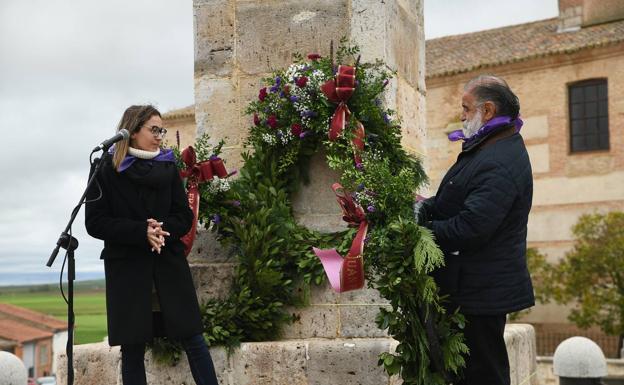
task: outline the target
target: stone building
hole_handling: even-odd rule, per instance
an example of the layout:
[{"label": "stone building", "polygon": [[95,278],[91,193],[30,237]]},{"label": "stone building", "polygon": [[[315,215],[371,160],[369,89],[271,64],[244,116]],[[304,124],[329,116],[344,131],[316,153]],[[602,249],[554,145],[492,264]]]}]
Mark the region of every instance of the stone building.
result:
[{"label": "stone building", "polygon": [[177,135],[179,138],[179,146],[181,150],[193,144],[197,135],[197,129],[195,121],[195,108],[193,104],[184,108],[173,110],[163,114],[162,117],[164,126],[167,128],[168,132],[166,138],[165,136],[166,146],[175,147],[178,145],[177,140]]},{"label": "stone building", "polygon": [[27,369],[30,377],[39,377],[49,375],[56,372],[56,354],[65,349],[65,345],[67,341],[67,324],[53,317],[27,309],[8,304],[0,304],[0,350],[7,351],[21,358]]},{"label": "stone building", "polygon": [[[624,1],[559,0],[560,17],[478,32],[432,39],[426,42],[427,128],[427,169],[432,181],[430,190],[434,193],[444,173],[454,161],[462,144],[449,142],[446,136],[450,131],[460,128],[461,98],[465,82],[478,74],[489,73],[503,77],[520,98],[521,115],[525,123],[522,132],[532,162],[534,181],[534,196],[528,231],[529,247],[534,247],[546,254],[551,262],[559,260],[573,245],[571,227],[581,214],[624,209],[624,71]],[[537,307],[524,320],[535,323],[565,323],[567,314],[566,308],[551,305]]]}]

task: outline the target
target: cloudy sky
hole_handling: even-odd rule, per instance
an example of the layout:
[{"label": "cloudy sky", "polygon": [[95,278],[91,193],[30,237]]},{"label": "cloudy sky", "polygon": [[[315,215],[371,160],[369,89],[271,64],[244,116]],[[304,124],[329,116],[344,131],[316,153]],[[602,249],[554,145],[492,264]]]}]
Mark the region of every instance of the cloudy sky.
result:
[{"label": "cloudy sky", "polygon": [[[153,103],[163,112],[193,104],[193,21],[192,0],[0,0],[0,126],[4,147],[0,154],[0,171],[3,181],[0,186],[0,285],[41,282],[52,282],[60,270],[62,259],[60,255],[52,269],[44,266],[86,183],[90,149],[112,135],[122,112],[130,104]],[[557,14],[557,0],[528,0],[520,2],[512,0],[425,0],[425,32],[427,38],[469,32],[553,17]],[[104,275],[98,258],[102,243],[87,236],[82,210],[72,230],[81,243],[76,253],[78,280]]]}]

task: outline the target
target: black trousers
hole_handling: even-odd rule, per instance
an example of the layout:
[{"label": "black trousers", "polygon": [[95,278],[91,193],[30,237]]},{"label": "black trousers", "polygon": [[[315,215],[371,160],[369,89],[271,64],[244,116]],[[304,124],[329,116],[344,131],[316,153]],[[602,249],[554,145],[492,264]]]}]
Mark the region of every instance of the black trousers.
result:
[{"label": "black trousers", "polygon": [[[192,375],[194,380],[197,385],[218,385],[218,382],[212,360],[208,348],[202,335],[198,334],[190,338],[182,339],[181,342],[186,353]],[[145,344],[130,344],[121,346],[122,380],[124,385],[147,385],[144,361]]]},{"label": "black trousers", "polygon": [[464,369],[463,378],[453,384],[456,385],[510,385],[510,377],[509,362],[504,337],[504,330],[506,319],[506,314],[501,315],[490,316],[476,315],[465,315],[466,321],[466,325],[464,331],[465,341],[470,351],[470,355],[466,357],[466,368]]}]

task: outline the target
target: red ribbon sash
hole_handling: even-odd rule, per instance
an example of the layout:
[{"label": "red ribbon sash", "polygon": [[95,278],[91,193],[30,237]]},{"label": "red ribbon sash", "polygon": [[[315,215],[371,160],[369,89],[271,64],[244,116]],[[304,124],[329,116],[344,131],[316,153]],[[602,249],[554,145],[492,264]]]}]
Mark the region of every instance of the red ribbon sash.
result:
[{"label": "red ribbon sash", "polygon": [[199,184],[212,180],[215,175],[220,178],[224,178],[229,175],[221,158],[213,157],[208,161],[197,162],[195,150],[190,145],[182,152],[181,156],[182,160],[186,166],[186,169],[180,171],[181,178],[187,178],[187,198],[194,217],[192,226],[189,232],[181,238],[185,248],[184,252],[187,257],[190,252],[196,235],[198,219],[199,201]]},{"label": "red ribbon sash", "polygon": [[[346,103],[354,93],[356,84],[355,67],[340,65],[338,68],[338,72],[335,78],[328,81],[321,86],[321,91],[331,102],[339,104],[332,116],[329,129],[329,139],[333,141],[337,140],[345,128],[347,123],[350,119],[351,113]],[[360,153],[364,148],[364,143],[365,133],[363,124],[358,121],[355,133],[355,137],[351,140],[355,151],[354,157],[356,164],[362,162]]]},{"label": "red ribbon sash", "polygon": [[338,292],[342,292],[360,289],[364,286],[364,272],[362,255],[364,247],[364,240],[366,236],[368,228],[368,223],[363,209],[353,201],[351,197],[345,193],[341,185],[337,183],[331,185],[343,212],[343,219],[352,227],[359,227],[356,235],[346,256],[342,258],[335,249],[322,250],[317,248],[312,248],[321,261],[333,289]]}]

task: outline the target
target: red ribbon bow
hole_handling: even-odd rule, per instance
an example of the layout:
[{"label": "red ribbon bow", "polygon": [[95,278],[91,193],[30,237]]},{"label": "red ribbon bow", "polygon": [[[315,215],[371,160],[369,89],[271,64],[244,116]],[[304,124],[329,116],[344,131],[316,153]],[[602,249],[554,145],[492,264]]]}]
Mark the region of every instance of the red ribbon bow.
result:
[{"label": "red ribbon bow", "polygon": [[189,178],[188,183],[202,183],[206,181],[212,180],[215,175],[222,179],[228,176],[228,175],[223,162],[219,157],[211,157],[211,159],[197,163],[195,150],[190,145],[182,152],[181,157],[186,166],[186,169],[181,171],[180,173],[183,178]]},{"label": "red ribbon bow", "polygon": [[220,158],[215,156],[208,160],[197,163],[196,153],[193,147],[189,146],[182,152],[181,157],[186,166],[186,170],[181,170],[180,174],[182,178],[187,178],[187,196],[189,204],[194,216],[192,227],[188,233],[181,238],[181,240],[185,246],[185,256],[190,253],[195,237],[197,228],[199,204],[199,193],[198,184],[212,180],[215,175],[221,178],[226,178],[228,174],[223,162]]},{"label": "red ribbon bow", "polygon": [[[326,97],[332,102],[338,104],[330,122],[329,139],[334,142],[344,130],[347,123],[351,115],[351,113],[346,103],[353,94],[355,90],[355,84],[356,80],[355,71],[355,67],[340,65],[338,68],[338,72],[335,78],[328,81],[321,86],[321,90]],[[365,136],[364,127],[358,120],[354,139],[353,137],[352,143],[355,148],[354,158],[356,163],[361,163],[361,158],[359,154],[364,148],[364,138]]]},{"label": "red ribbon bow", "polygon": [[[340,261],[340,257],[335,250],[322,250],[314,248],[315,254],[321,259],[327,275],[334,290],[341,292],[359,289],[364,286],[364,271],[362,254],[364,247],[364,242],[368,228],[368,224],[364,211],[360,206],[356,204],[350,196],[344,192],[343,187],[338,183],[333,183],[332,188],[343,211],[343,219],[348,223],[350,227],[358,227],[358,231],[346,256]],[[337,257],[341,264],[339,275],[339,281],[333,275],[333,271],[330,266]]]}]

